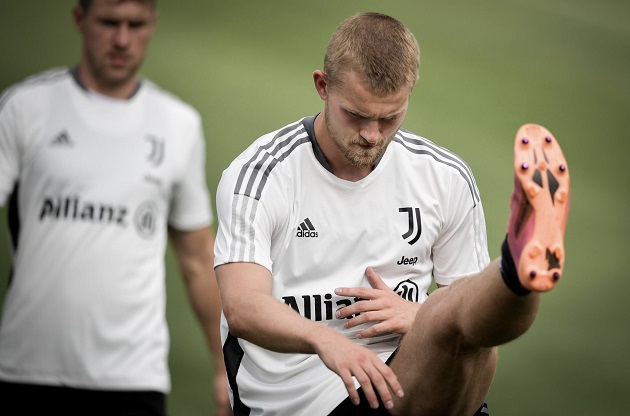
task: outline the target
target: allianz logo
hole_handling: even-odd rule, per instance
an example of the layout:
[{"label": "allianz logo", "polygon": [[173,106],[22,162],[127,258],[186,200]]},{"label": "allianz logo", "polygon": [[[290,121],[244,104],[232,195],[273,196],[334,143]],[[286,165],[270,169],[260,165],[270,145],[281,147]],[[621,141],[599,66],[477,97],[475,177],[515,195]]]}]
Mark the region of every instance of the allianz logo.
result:
[{"label": "allianz logo", "polygon": [[60,197],[55,198],[45,197],[40,212],[39,219],[43,220],[47,218],[62,219],[102,223],[113,224],[119,225],[123,227],[127,225],[128,208],[124,206],[119,206],[101,203],[96,203],[82,200],[76,196]]},{"label": "allianz logo", "polygon": [[[329,321],[335,319],[351,319],[361,314],[359,313],[343,318],[336,318],[334,312],[339,309],[349,306],[364,299],[357,297],[350,298],[346,297],[341,298],[335,296],[331,293],[318,294],[304,294],[292,296],[282,296],[282,301],[305,318],[316,321]],[[417,284],[411,280],[407,279],[399,282],[393,290],[400,297],[408,301],[417,303],[419,300],[419,288]]]},{"label": "allianz logo", "polygon": [[57,197],[44,197],[39,216],[40,221],[47,219],[78,221],[85,223],[104,225],[114,225],[125,228],[132,223],[138,235],[145,239],[153,238],[161,227],[160,214],[158,207],[155,202],[149,200],[141,203],[133,209],[133,215],[130,209],[126,206],[103,203],[99,203],[83,200],[77,196],[61,196]]}]

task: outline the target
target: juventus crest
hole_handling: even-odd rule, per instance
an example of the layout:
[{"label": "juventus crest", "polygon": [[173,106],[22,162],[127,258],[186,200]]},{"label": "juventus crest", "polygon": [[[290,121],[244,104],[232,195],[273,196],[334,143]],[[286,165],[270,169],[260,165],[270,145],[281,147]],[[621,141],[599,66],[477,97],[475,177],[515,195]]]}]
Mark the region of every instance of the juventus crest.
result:
[{"label": "juventus crest", "polygon": [[420,208],[405,207],[399,208],[399,212],[403,213],[407,213],[408,221],[408,231],[402,234],[402,238],[410,245],[415,244],[419,239],[421,235],[422,230]]}]

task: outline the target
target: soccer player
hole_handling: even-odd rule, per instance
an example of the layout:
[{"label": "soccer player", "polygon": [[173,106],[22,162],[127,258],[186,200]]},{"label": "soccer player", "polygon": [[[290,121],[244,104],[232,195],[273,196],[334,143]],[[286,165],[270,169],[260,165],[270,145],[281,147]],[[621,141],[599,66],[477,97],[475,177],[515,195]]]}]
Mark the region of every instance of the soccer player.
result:
[{"label": "soccer player", "polygon": [[165,272],[164,257],[168,230],[193,308],[199,319],[214,360],[215,384],[208,389],[214,392],[218,414],[231,414],[219,332],[220,300],[212,265],[214,237],[210,201],[205,181],[204,141],[201,118],[195,109],[138,75],[159,14],[153,0],[80,0],[73,10],[73,18],[82,39],[82,51],[78,67],[53,69],[33,77],[5,91],[0,100],[0,205],[8,203],[13,252],[12,276],[6,297],[0,330],[0,394],[4,411],[13,408],[18,414],[109,415],[165,415],[165,397],[171,387],[168,366],[169,338],[165,314]]},{"label": "soccer player", "polygon": [[[324,103],[322,113],[296,121],[257,139],[223,173],[217,195],[219,226],[215,247],[215,268],[223,303],[222,339],[233,408],[235,415],[468,415],[489,413],[485,401],[497,363],[497,346],[520,336],[531,326],[536,316],[541,292],[551,289],[561,276],[564,265],[563,236],[569,202],[569,177],[565,159],[554,137],[544,127],[528,123],[517,131],[515,185],[511,217],[501,258],[490,263],[481,198],[470,168],[456,155],[422,137],[401,128],[419,69],[419,48],[415,37],[401,22],[382,14],[360,13],[341,23],[333,34],[325,54],[324,69],[313,72],[314,87]],[[433,278],[440,288],[427,295]]]}]

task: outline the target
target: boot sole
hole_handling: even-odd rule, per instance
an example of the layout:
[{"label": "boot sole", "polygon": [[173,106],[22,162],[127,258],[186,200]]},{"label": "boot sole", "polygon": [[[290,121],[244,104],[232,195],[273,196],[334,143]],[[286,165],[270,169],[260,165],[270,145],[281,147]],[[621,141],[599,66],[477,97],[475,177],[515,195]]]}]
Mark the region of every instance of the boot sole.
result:
[{"label": "boot sole", "polygon": [[519,129],[516,135],[514,150],[514,165],[515,173],[533,210],[535,224],[533,233],[530,240],[525,246],[521,255],[517,270],[522,285],[529,290],[540,292],[551,290],[557,283],[563,274],[565,259],[564,236],[568,214],[570,193],[569,188],[570,183],[568,165],[557,140],[546,128],[535,124],[526,124]]}]

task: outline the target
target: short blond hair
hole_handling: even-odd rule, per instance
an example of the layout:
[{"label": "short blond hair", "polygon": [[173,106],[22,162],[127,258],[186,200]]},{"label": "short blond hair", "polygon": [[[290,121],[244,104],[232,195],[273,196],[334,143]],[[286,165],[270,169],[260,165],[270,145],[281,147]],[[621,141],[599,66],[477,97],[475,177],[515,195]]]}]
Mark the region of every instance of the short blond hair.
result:
[{"label": "short blond hair", "polygon": [[358,13],[343,21],[333,33],[328,45],[324,59],[324,71],[327,75],[329,84],[333,88],[342,83],[343,76],[350,71],[355,71],[370,90],[375,93],[383,95],[394,93],[407,86],[412,89],[419,77],[420,49],[417,40],[411,31],[401,22],[389,16],[378,13]]}]

